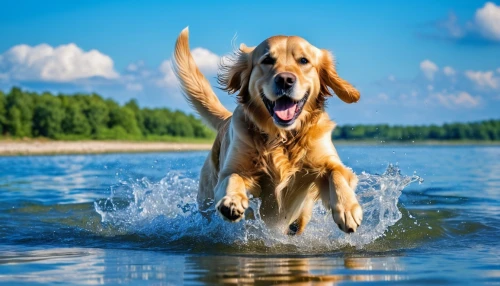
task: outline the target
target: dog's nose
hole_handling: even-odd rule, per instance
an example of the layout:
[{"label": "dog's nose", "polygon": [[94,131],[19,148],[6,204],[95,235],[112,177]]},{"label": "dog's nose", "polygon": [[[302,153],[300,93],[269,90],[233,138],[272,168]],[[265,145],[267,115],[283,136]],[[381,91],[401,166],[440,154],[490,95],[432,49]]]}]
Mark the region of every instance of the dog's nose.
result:
[{"label": "dog's nose", "polygon": [[294,84],[296,81],[296,76],[293,74],[289,72],[283,72],[276,75],[274,80],[277,87],[284,90],[290,89]]}]

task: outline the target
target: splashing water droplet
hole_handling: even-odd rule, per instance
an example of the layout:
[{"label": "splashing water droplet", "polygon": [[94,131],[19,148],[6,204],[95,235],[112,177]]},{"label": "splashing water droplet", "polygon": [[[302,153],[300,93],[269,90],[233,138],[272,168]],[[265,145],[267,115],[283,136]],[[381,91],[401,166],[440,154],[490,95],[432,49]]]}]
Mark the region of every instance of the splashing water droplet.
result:
[{"label": "splashing water droplet", "polygon": [[261,203],[261,198],[250,198],[249,208],[253,211],[253,219],[247,219],[237,223],[229,223],[222,220],[215,212],[213,208],[203,215],[198,210],[196,200],[198,182],[188,178],[181,172],[171,172],[158,182],[150,182],[147,178],[122,181],[111,187],[110,198],[95,202],[95,210],[101,217],[102,224],[111,227],[116,234],[137,234],[144,235],[151,239],[157,238],[159,243],[185,249],[201,245],[220,244],[253,250],[261,244],[275,251],[282,251],[292,246],[301,252],[321,252],[335,250],[348,245],[360,248],[374,241],[385,234],[389,227],[401,219],[402,215],[398,207],[398,200],[404,188],[411,183],[420,180],[418,176],[403,176],[397,166],[389,165],[384,173],[374,175],[363,172],[358,176],[359,181],[356,193],[363,210],[363,222],[356,232],[348,235],[339,231],[331,216],[331,212],[325,209],[320,202],[315,205],[312,218],[304,234],[292,238],[278,230],[268,228],[262,220],[259,212]]}]

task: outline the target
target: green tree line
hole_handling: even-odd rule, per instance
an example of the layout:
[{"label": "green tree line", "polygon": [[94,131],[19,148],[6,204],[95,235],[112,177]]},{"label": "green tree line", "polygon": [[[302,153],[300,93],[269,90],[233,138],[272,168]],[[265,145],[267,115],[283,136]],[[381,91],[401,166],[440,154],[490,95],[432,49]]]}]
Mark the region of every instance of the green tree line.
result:
[{"label": "green tree line", "polygon": [[332,136],[333,139],[356,140],[372,140],[389,142],[390,141],[410,141],[437,140],[469,140],[492,141],[496,141],[500,140],[500,120],[487,120],[485,121],[466,123],[455,123],[439,125],[403,126],[390,126],[386,124],[374,125],[346,125],[336,127]]},{"label": "green tree line", "polygon": [[[135,100],[131,100],[122,105],[110,99],[105,99],[96,94],[54,95],[48,92],[42,93],[28,92],[15,87],[5,94],[0,90],[0,135],[12,137],[23,138],[44,137],[54,139],[115,139],[136,140],[163,139],[172,137],[209,139],[214,138],[214,132],[205,126],[199,119],[180,111],[173,111],[167,108],[140,108]],[[398,141],[446,140],[473,140],[496,141],[500,140],[500,120],[489,120],[478,122],[423,126],[390,126],[386,124],[374,125],[348,125],[338,126],[332,135],[332,139],[355,140]]]},{"label": "green tree line", "polygon": [[136,140],[172,137],[201,138],[214,138],[214,132],[209,129],[198,119],[192,115],[188,115],[180,111],[175,111],[165,108],[140,108],[135,100],[131,100],[122,105],[110,99],[105,99],[96,94],[53,95],[47,92],[42,93],[28,92],[15,87],[5,94],[0,90],[0,135],[21,138],[44,137],[54,139],[117,139]]}]

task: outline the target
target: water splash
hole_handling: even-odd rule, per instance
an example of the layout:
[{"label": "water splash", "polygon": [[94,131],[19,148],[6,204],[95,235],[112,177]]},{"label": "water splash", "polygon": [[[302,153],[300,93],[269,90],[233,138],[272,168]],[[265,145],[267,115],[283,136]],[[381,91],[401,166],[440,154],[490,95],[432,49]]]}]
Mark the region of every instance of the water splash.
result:
[{"label": "water splash", "polygon": [[255,219],[232,223],[225,222],[214,213],[209,221],[197,211],[196,196],[198,184],[195,180],[187,178],[180,172],[169,173],[159,182],[151,182],[147,179],[123,181],[111,188],[110,198],[95,203],[95,210],[101,217],[103,225],[111,227],[119,234],[138,234],[156,238],[166,245],[177,245],[190,248],[202,245],[220,244],[224,246],[237,247],[243,250],[253,250],[263,248],[267,251],[279,252],[292,250],[303,252],[331,251],[348,246],[361,248],[384,235],[390,226],[394,225],[403,216],[398,208],[398,200],[404,188],[412,182],[422,182],[421,178],[415,175],[411,176],[402,175],[398,166],[389,165],[385,173],[372,175],[364,172],[359,175],[359,183],[356,193],[364,212],[364,221],[355,234],[348,235],[341,232],[334,223],[330,212],[324,209],[320,202],[315,206],[312,219],[303,235],[291,237],[273,229],[269,229],[259,217],[260,199],[254,197],[250,201],[250,206],[254,211]]}]

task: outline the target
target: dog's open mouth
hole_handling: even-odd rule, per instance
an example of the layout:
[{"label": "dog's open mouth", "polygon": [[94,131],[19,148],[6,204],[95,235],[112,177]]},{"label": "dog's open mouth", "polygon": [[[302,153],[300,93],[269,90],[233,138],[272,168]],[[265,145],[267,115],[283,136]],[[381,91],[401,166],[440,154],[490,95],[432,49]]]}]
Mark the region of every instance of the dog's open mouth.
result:
[{"label": "dog's open mouth", "polygon": [[272,101],[267,98],[263,92],[261,92],[261,96],[266,107],[273,118],[276,124],[286,127],[292,125],[300,114],[308,97],[309,93],[308,93],[299,101],[295,101],[287,96],[285,95],[281,97],[276,101]]}]

